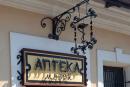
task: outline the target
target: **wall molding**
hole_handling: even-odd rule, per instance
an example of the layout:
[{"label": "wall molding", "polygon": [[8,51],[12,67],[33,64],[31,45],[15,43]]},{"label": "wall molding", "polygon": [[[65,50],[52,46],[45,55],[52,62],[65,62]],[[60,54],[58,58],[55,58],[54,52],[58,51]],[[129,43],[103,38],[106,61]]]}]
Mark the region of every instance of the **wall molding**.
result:
[{"label": "wall molding", "polygon": [[98,74],[98,87],[104,87],[104,85],[103,80],[104,82],[103,77],[103,65],[106,65],[105,63],[105,62],[109,63],[107,65],[110,66],[120,66],[124,67],[130,65],[130,61],[129,63],[130,59],[130,54],[124,54],[122,49],[118,48],[117,49],[116,47],[114,52],[110,51],[101,50],[97,50],[97,60]]}]

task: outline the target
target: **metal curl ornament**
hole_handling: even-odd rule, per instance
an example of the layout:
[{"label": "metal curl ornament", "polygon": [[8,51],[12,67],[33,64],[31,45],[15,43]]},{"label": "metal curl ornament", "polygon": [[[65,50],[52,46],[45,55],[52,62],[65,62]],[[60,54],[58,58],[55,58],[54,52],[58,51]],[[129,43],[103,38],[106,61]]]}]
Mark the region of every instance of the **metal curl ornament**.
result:
[{"label": "metal curl ornament", "polygon": [[[18,80],[21,85],[22,83],[22,74],[21,70],[18,69],[17,72],[17,80]],[[20,51],[18,56],[17,54],[17,61],[18,59],[17,63],[18,67],[20,64],[20,67],[23,61],[22,60],[21,52]]]},{"label": "metal curl ornament", "polygon": [[52,21],[53,21],[52,18],[48,17],[45,18],[44,17],[41,21],[41,25],[43,29],[44,28],[46,27],[46,23],[44,21],[48,19]]}]

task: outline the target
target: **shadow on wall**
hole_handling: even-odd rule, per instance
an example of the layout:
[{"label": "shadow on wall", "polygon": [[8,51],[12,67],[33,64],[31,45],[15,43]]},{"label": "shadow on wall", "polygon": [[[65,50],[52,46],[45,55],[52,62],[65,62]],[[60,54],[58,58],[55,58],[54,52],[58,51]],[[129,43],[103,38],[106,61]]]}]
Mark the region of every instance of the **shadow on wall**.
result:
[{"label": "shadow on wall", "polygon": [[0,87],[10,87],[8,85],[8,81],[0,81]]}]

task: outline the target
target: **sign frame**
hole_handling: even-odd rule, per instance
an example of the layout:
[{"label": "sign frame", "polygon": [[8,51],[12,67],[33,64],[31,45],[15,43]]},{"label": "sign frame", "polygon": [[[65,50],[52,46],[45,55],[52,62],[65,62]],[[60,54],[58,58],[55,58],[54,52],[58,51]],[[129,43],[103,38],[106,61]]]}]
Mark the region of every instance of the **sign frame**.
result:
[{"label": "sign frame", "polygon": [[[87,60],[86,56],[78,55],[71,54],[65,53],[55,52],[40,50],[31,49],[27,48],[23,48],[21,51],[22,55],[22,85],[27,86],[41,86],[45,87],[48,86],[63,87],[63,86],[66,87],[70,87],[74,86],[72,87],[76,86],[85,87],[87,84],[87,78],[86,80],[87,76],[87,72],[86,74],[87,69],[86,64],[87,66],[86,58]],[[62,57],[61,58],[65,57],[69,59],[72,59],[69,57],[72,57],[74,61],[75,59],[78,60],[83,60],[82,63],[82,67],[84,68],[82,76],[83,80],[82,78],[82,84],[81,82],[77,83],[79,82],[66,82],[50,81],[30,81],[28,80],[28,76],[27,76],[28,74],[28,70],[30,67],[30,66],[27,61],[27,55],[31,55],[30,54],[39,56],[43,55],[41,56],[50,55],[55,57],[56,56]],[[27,70],[27,66],[28,68]]]}]

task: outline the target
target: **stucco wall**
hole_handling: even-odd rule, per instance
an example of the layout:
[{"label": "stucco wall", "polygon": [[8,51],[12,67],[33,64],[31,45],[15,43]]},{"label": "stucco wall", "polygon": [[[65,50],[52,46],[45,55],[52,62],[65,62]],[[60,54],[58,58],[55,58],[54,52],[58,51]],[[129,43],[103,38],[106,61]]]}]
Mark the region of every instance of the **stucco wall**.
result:
[{"label": "stucco wall", "polygon": [[96,58],[97,52],[96,54],[97,50],[97,49],[101,49],[110,51],[114,51],[115,48],[119,48],[123,49],[123,52],[129,54],[130,54],[130,45],[129,47],[130,41],[130,36],[129,36],[119,33],[108,31],[101,29],[96,29],[96,31],[95,31],[98,42],[97,44],[91,52],[91,59],[90,57],[91,61],[91,65],[92,69],[91,68],[92,77],[93,81],[92,79],[93,84],[94,82],[93,87],[96,87],[97,84],[95,84],[97,81],[97,67],[96,69],[97,65],[97,56]]},{"label": "stucco wall", "polygon": [[[9,36],[9,32],[17,32],[21,33],[34,35],[36,36],[47,37],[49,32],[51,32],[51,25],[49,25],[48,24],[47,29],[43,30],[40,25],[40,22],[43,17],[44,17],[43,15],[30,12],[16,9],[9,7],[4,6],[0,6],[0,87],[10,87],[11,72],[10,65],[10,49],[9,45],[10,43]],[[129,47],[130,41],[130,36],[125,35],[120,33],[113,32],[102,29],[100,29],[96,28],[95,33],[96,39],[97,37],[98,42],[94,48],[91,52],[91,71],[93,87],[96,87],[97,77],[97,73],[96,50],[98,49],[102,49],[114,51],[114,47],[115,49],[116,47],[124,49],[126,53],[130,53],[130,45]],[[61,40],[69,41],[73,41],[73,33],[70,31],[74,31],[68,28],[69,29],[62,33],[61,38]]]},{"label": "stucco wall", "polygon": [[17,32],[29,34],[34,35],[43,36],[47,36],[47,34],[48,30],[44,31],[42,29],[40,25],[40,21],[43,16],[42,15],[29,12],[19,10],[8,7],[2,6],[0,6],[0,87],[10,87],[10,79],[11,79],[10,77],[11,73],[10,73],[11,71],[10,66],[11,68],[10,59],[11,61],[10,56],[10,54],[9,49],[10,51],[9,43],[10,45],[9,36],[9,32]]}]

